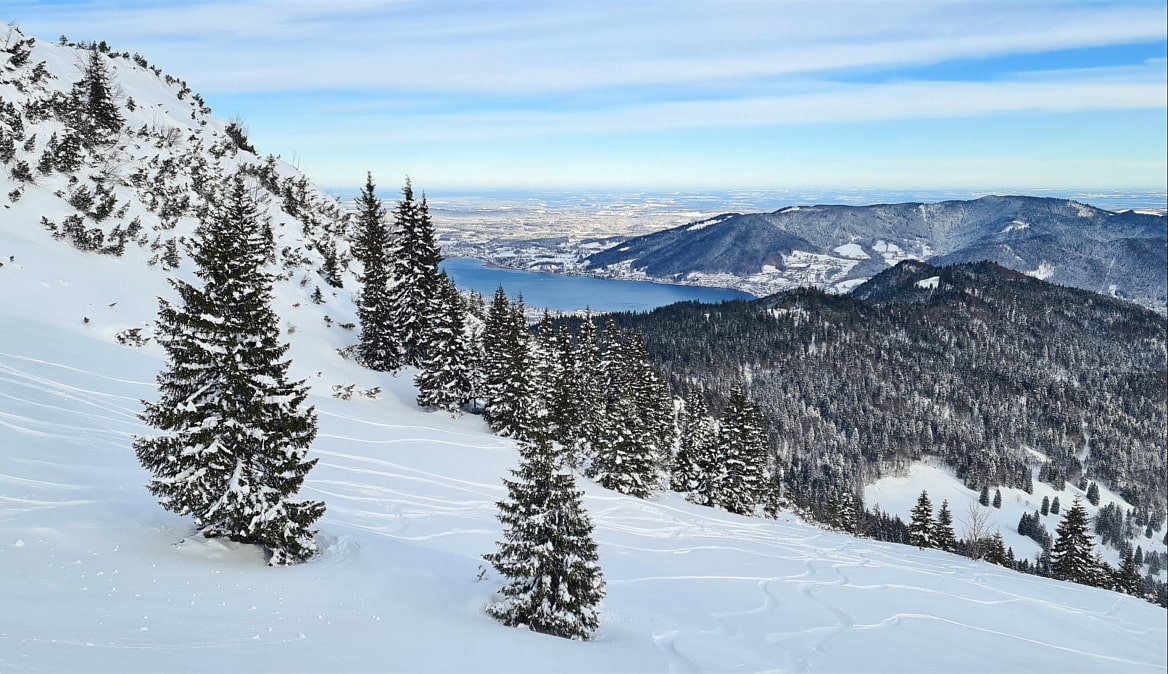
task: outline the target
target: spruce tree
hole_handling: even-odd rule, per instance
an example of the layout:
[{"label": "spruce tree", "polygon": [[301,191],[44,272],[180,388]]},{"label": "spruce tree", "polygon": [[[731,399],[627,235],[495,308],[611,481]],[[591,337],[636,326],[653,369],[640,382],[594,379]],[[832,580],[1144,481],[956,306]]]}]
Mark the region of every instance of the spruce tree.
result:
[{"label": "spruce tree", "polygon": [[1087,490],[1086,495],[1087,500],[1094,506],[1098,506],[1100,501],[1100,492],[1097,483],[1091,482]]},{"label": "spruce tree", "polygon": [[933,547],[948,552],[955,552],[957,543],[952,525],[953,518],[948,506],[947,500],[943,500],[934,524],[933,537]]},{"label": "spruce tree", "polygon": [[546,433],[537,433],[535,440],[520,442],[520,467],[511,471],[514,480],[504,480],[508,491],[507,499],[498,503],[498,517],[505,529],[497,551],[484,556],[508,581],[501,591],[502,600],[487,606],[487,613],[507,626],[525,626],[534,631],[572,639],[588,639],[598,627],[597,605],[604,596],[604,580],[598,563],[597,546],[592,537],[593,527],[584,509],[572,475],[563,471],[562,461]]},{"label": "spruce tree", "polygon": [[358,362],[376,371],[392,371],[399,367],[402,359],[391,299],[391,269],[390,265],[391,239],[385,211],[375,193],[375,186],[370,172],[356,202],[357,210],[353,254],[362,263],[361,286],[357,309],[361,328],[357,350]]},{"label": "spruce tree", "polygon": [[420,370],[415,377],[415,384],[418,389],[417,401],[420,406],[441,409],[456,414],[463,405],[470,401],[472,394],[471,355],[465,332],[465,310],[457,288],[444,271],[439,276],[434,301],[437,305],[430,330],[431,340]]},{"label": "spruce tree", "polygon": [[709,416],[702,389],[696,386],[689,393],[681,410],[679,448],[671,469],[671,490],[687,494],[687,499],[700,505],[710,505],[711,479],[719,468],[717,457],[716,428],[713,419]]},{"label": "spruce tree", "polygon": [[[992,507],[1000,509],[1002,505],[1002,497],[1000,489],[996,489],[993,499],[992,503]],[[1057,503],[1057,496],[1055,500]]]},{"label": "spruce tree", "polygon": [[979,497],[979,504],[983,506],[990,506],[990,500],[988,488],[988,485],[983,485]]},{"label": "spruce tree", "polygon": [[126,123],[116,99],[110,75],[106,67],[106,58],[97,49],[89,50],[89,56],[81,79],[75,84],[70,92],[68,99],[72,114],[72,126],[80,132],[82,141],[90,146],[105,142],[111,134],[118,132]]},{"label": "spruce tree", "polygon": [[1088,528],[1089,522],[1087,512],[1077,495],[1072,505],[1064,514],[1056,530],[1055,538],[1051,552],[1051,568],[1056,577],[1078,583],[1091,584],[1097,579],[1098,569],[1095,563],[1093,551],[1093,542]]},{"label": "spruce tree", "polygon": [[922,548],[934,547],[934,534],[935,528],[933,518],[931,501],[924,489],[919,496],[916,504],[910,512],[911,518],[908,530],[908,544]]},{"label": "spruce tree", "polygon": [[659,447],[660,440],[649,422],[650,417],[646,413],[645,384],[637,379],[640,370],[626,349],[626,345],[611,318],[605,330],[605,347],[601,367],[605,383],[605,401],[604,424],[599,430],[591,462],[587,468],[587,475],[606,488],[647,499],[659,486],[661,467],[663,460]]},{"label": "spruce tree", "polygon": [[587,310],[577,336],[575,354],[574,388],[576,395],[575,405],[578,426],[573,435],[574,442],[568,447],[568,461],[574,465],[580,465],[585,458],[593,456],[595,447],[599,446],[602,429],[606,426],[605,400],[606,396],[601,354],[596,327],[592,319],[591,312]]},{"label": "spruce tree", "polygon": [[160,401],[144,403],[143,421],[161,432],[156,436],[135,438],[134,448],[139,461],[153,475],[147,486],[166,509],[192,517],[201,534],[265,546],[271,566],[301,562],[316,552],[311,526],[324,512],[324,503],[294,499],[305,477],[317,460],[303,460],[316,432],[316,416],[312,409],[300,409],[309,391],[303,382],[288,381],[289,361],[283,359],[289,345],[280,343],[279,320],[271,309],[273,276],[266,269],[274,254],[271,229],[260,220],[252,192],[238,175],[220,204],[214,203],[196,232],[193,255],[201,288],[176,279],[170,281],[182,301],[177,305],[161,299],[157,328],[158,340],[167,352],[168,368],[159,374]]},{"label": "spruce tree", "polygon": [[541,416],[541,402],[538,398],[528,332],[521,297],[514,303],[510,302],[500,286],[489,310],[483,335],[485,416],[492,429],[501,435],[521,439],[532,438],[531,420]]},{"label": "spruce tree", "polygon": [[746,515],[753,513],[765,493],[767,474],[766,438],[757,407],[746,395],[740,385],[732,390],[719,426],[717,441],[717,450],[719,469],[711,479],[711,504],[733,513]]},{"label": "spruce tree", "polygon": [[1127,594],[1135,596],[1139,596],[1141,587],[1141,580],[1139,570],[1139,566],[1130,550],[1126,550],[1122,555],[1120,565],[1116,571],[1114,577],[1114,589]]},{"label": "spruce tree", "polygon": [[995,531],[994,535],[988,540],[984,559],[989,562],[1002,566],[1009,566],[1007,551],[1001,531]]},{"label": "spruce tree", "polygon": [[395,228],[393,233],[391,250],[392,278],[391,303],[398,339],[398,347],[401,355],[400,366],[421,366],[429,341],[429,329],[434,319],[433,299],[438,291],[438,268],[442,258],[434,239],[433,226],[425,196],[419,203],[415,201],[411,183],[408,178],[402,190],[402,197],[394,211]]}]

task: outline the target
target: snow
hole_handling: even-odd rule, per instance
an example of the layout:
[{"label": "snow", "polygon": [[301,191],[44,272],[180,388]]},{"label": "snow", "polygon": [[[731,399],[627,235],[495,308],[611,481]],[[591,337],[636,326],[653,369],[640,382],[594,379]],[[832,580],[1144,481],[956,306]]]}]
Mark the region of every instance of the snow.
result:
[{"label": "snow", "polygon": [[[764,671],[1163,671],[1166,664],[1164,610],[1115,593],[1031,577],[946,554],[857,539],[811,527],[788,514],[775,521],[739,517],[688,504],[673,494],[643,501],[609,492],[581,479],[594,522],[609,594],[601,605],[601,627],[594,642],[573,642],[500,626],[482,612],[501,582],[493,573],[476,582],[482,560],[501,534],[493,504],[504,495],[501,479],[518,458],[511,441],[490,435],[478,418],[424,412],[412,405],[411,377],[374,374],[339,358],[333,351],[353,338],[311,317],[329,306],[291,306],[303,290],[293,283],[280,286],[278,304],[300,327],[293,336],[293,376],[310,378],[321,430],[310,456],[321,459],[306,481],[305,497],[327,501],[319,539],[323,554],[305,565],[271,570],[251,546],[189,538],[190,522],[161,510],[143,486],[147,477],[130,451],[130,437],[147,431],[135,418],[140,398],[151,398],[161,359],[153,343],[139,350],[112,344],[107,323],[142,325],[153,314],[153,294],[167,291],[159,271],[80,253],[29,226],[4,228],[0,244],[22,263],[1,268],[0,445],[6,449],[0,463],[0,591],[7,609],[0,618],[0,671],[201,671],[212,661],[230,670],[331,672]],[[382,386],[384,400],[335,400],[331,385]],[[60,278],[73,290],[46,301],[35,289]],[[961,516],[958,494],[929,491]],[[872,501],[892,510],[891,491]],[[76,318],[85,310],[94,316],[88,327]],[[117,313],[92,310],[117,301]],[[896,492],[911,500],[916,483]]]},{"label": "snow", "polygon": [[940,276],[935,276],[920,280],[915,283],[916,287],[924,289],[935,289],[938,287],[940,280]]},{"label": "snow", "polygon": [[1041,280],[1047,280],[1053,276],[1056,271],[1056,267],[1048,262],[1043,260],[1036,269],[1025,273],[1028,275]]},{"label": "snow", "polygon": [[863,249],[860,245],[853,243],[849,243],[836,247],[832,251],[846,258],[859,259],[867,259],[870,257]]},{"label": "snow", "polygon": [[[150,432],[137,418],[143,399],[153,400],[164,355],[154,339],[139,349],[116,344],[118,331],[151,325],[159,296],[175,299],[163,269],[145,264],[151,252],[131,245],[120,259],[80,252],[39,227],[39,215],[67,215],[49,188],[30,185],[20,202],[0,211],[0,567],[0,671],[107,672],[401,672],[1084,671],[1163,672],[1168,664],[1165,610],[1129,596],[1024,575],[944,553],[858,539],[812,527],[789,513],[774,521],[728,515],[664,494],[645,501],[609,492],[581,478],[609,593],[600,606],[601,629],[590,643],[564,640],[501,626],[484,613],[502,582],[481,559],[502,535],[494,504],[505,495],[502,479],[519,458],[513,442],[490,434],[480,418],[427,412],[415,407],[412,371],[395,376],[364,370],[336,353],[357,338],[337,325],[354,321],[351,280],[317,306],[297,276],[277,284],[274,301],[291,343],[292,379],[308,379],[321,430],[308,456],[319,459],[301,494],[329,506],[319,525],[320,555],[303,565],[272,569],[255,547],[191,536],[191,521],[164,511],[144,487],[148,477],[130,450],[133,436]],[[191,109],[143,72],[118,61],[119,85],[166,124],[180,124]],[[868,499],[893,511],[897,498],[914,499],[916,484],[880,484]],[[380,399],[333,397],[336,386],[382,390]],[[38,41],[35,60],[46,54],[71,67],[66,50]],[[13,188],[6,172],[0,172],[0,196]],[[955,487],[949,501],[957,518],[962,516]],[[192,282],[190,263],[174,273]]]},{"label": "snow", "polygon": [[[980,493],[966,488],[949,469],[924,462],[913,464],[906,475],[885,477],[866,487],[864,493],[865,504],[870,508],[878,504],[882,511],[900,516],[907,523],[920,491],[927,491],[935,509],[939,508],[942,500],[947,500],[955,519],[954,526],[958,539],[965,535],[964,522],[969,521],[969,508],[977,503]],[[1100,506],[1093,506],[1085,499],[1085,492],[1069,484],[1064,491],[1056,491],[1051,485],[1035,480],[1033,495],[1015,488],[1002,488],[1002,509],[984,508],[991,518],[990,530],[1000,530],[1007,546],[1012,547],[1018,557],[1032,560],[1042,551],[1036,541],[1017,533],[1017,526],[1022,514],[1040,510],[1043,498],[1060,498],[1060,513],[1071,505],[1075,496],[1079,496],[1092,519],[1100,508],[1113,501],[1126,511],[1132,507],[1118,495],[1100,484]],[[1151,538],[1138,537],[1132,544],[1142,546],[1147,553],[1153,550],[1166,551],[1161,533]],[[1110,564],[1117,567],[1119,560],[1118,551],[1104,547],[1096,536],[1096,548]],[[1061,515],[1052,513],[1041,518],[1042,523],[1053,536]],[[1035,459],[1047,460],[1045,455],[1035,453]],[[1168,574],[1167,569],[1161,575],[1162,581]]]},{"label": "snow", "polygon": [[1026,229],[1030,227],[1030,224],[1022,221],[1017,220],[1013,220],[1009,225],[1002,230],[1002,233],[1007,233],[1013,231],[1018,231]]}]

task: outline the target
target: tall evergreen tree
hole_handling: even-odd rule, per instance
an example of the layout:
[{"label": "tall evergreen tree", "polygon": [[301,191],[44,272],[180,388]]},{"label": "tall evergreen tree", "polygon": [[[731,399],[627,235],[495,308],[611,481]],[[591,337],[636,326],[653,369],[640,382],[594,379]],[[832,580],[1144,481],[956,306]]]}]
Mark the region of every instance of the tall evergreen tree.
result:
[{"label": "tall evergreen tree", "polygon": [[[995,492],[992,503],[993,507],[1000,509],[1002,505],[1002,497],[1000,489],[996,489]],[[1057,503],[1057,496],[1055,500]]]},{"label": "tall evergreen tree", "polygon": [[532,438],[531,420],[542,417],[544,412],[537,388],[528,332],[521,297],[514,303],[510,302],[500,287],[488,312],[483,339],[485,378],[484,386],[485,406],[484,413],[491,427],[499,434],[520,439]]},{"label": "tall evergreen tree", "polygon": [[1141,582],[1138,563],[1134,560],[1136,559],[1129,549],[1122,554],[1119,568],[1116,571],[1114,577],[1114,589],[1127,594],[1135,596],[1139,596],[1141,588]]},{"label": "tall evergreen tree", "polygon": [[611,318],[605,330],[605,347],[601,368],[605,381],[605,405],[604,422],[592,451],[592,459],[586,473],[606,488],[645,499],[659,488],[662,457],[659,447],[659,440],[647,420],[644,395],[645,387],[636,377],[638,370]]},{"label": "tall evergreen tree", "polygon": [[504,539],[498,543],[497,551],[484,556],[508,580],[501,591],[502,600],[486,607],[491,616],[508,626],[526,626],[533,631],[573,639],[588,639],[598,626],[597,605],[604,596],[604,581],[598,562],[597,547],[592,537],[593,527],[584,509],[572,475],[563,471],[562,463],[549,436],[538,432],[536,440],[520,442],[520,467],[511,471],[514,480],[504,480],[508,491],[507,499],[498,503],[500,520],[504,526]]},{"label": "tall evergreen tree", "polygon": [[957,543],[952,523],[953,518],[948,506],[947,500],[943,500],[942,504],[938,512],[933,531],[933,547],[948,552],[955,552]]},{"label": "tall evergreen tree", "polygon": [[411,183],[408,178],[402,190],[402,197],[394,211],[395,228],[393,234],[392,253],[391,257],[393,286],[391,292],[391,304],[398,337],[398,346],[401,356],[401,365],[421,367],[429,341],[429,328],[435,318],[433,301],[438,291],[438,267],[442,258],[434,239],[433,226],[425,197],[419,202],[415,201]]},{"label": "tall evergreen tree", "polygon": [[935,529],[931,502],[926,491],[923,490],[919,496],[916,504],[910,512],[911,516],[908,532],[908,544],[922,548],[934,547],[934,533]]},{"label": "tall evergreen tree", "polygon": [[106,141],[111,134],[118,132],[126,123],[115,97],[115,92],[109,72],[106,66],[106,57],[94,48],[89,54],[82,77],[73,87],[68,97],[73,126],[82,133],[82,142],[92,146]]},{"label": "tall evergreen tree", "polygon": [[686,493],[688,500],[701,505],[710,505],[711,485],[712,478],[719,469],[716,428],[713,419],[709,416],[702,389],[694,386],[687,397],[681,412],[679,446],[671,471],[671,490]]},{"label": "tall evergreen tree", "polygon": [[757,407],[739,385],[732,390],[719,426],[717,442],[719,469],[712,479],[711,502],[715,505],[735,514],[751,514],[762,500],[765,493],[767,474],[766,436]]},{"label": "tall evergreen tree", "polygon": [[365,366],[378,371],[392,371],[399,367],[402,359],[391,297],[391,237],[385,211],[375,193],[375,186],[370,172],[356,202],[357,208],[354,247],[355,257],[363,264],[360,279],[362,285],[357,308],[361,328],[357,350],[358,360]]},{"label": "tall evergreen tree", "polygon": [[437,289],[433,300],[436,305],[433,321],[430,330],[431,340],[420,370],[415,377],[415,383],[418,388],[417,402],[420,406],[438,408],[454,413],[471,400],[473,383],[470,369],[472,360],[465,327],[465,310],[457,289],[446,273],[439,274]]},{"label": "tall evergreen tree", "polygon": [[270,553],[269,564],[282,565],[303,561],[316,552],[311,526],[323,513],[325,504],[294,498],[315,460],[303,460],[316,432],[316,417],[312,409],[300,409],[309,391],[303,382],[289,382],[287,372],[291,361],[283,360],[289,345],[280,343],[279,320],[271,309],[273,276],[266,269],[274,254],[271,229],[260,220],[254,198],[241,177],[236,176],[222,202],[214,205],[196,232],[193,256],[202,284],[200,288],[176,279],[171,281],[181,300],[179,306],[160,299],[158,340],[167,352],[168,368],[159,375],[160,401],[146,403],[141,418],[161,434],[134,440],[135,455],[152,476],[147,486],[166,509],[193,517],[201,534],[264,546]]},{"label": "tall evergreen tree", "polygon": [[574,465],[578,465],[587,457],[591,457],[599,444],[602,430],[606,425],[605,417],[606,413],[605,406],[606,394],[600,347],[596,329],[590,311],[586,311],[576,339],[574,385],[576,396],[576,412],[578,416],[578,428],[574,434],[575,440],[574,446],[569,446],[568,460]]},{"label": "tall evergreen tree", "polygon": [[1088,528],[1089,524],[1087,512],[1077,495],[1072,505],[1064,514],[1056,530],[1055,538],[1051,551],[1051,568],[1056,577],[1084,584],[1094,584],[1098,575],[1098,569],[1094,559],[1093,542]]}]

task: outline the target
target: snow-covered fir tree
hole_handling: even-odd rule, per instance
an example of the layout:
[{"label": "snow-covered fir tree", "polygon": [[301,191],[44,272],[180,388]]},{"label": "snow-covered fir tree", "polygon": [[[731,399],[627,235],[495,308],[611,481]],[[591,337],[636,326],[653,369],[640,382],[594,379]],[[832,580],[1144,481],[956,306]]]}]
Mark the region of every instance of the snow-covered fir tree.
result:
[{"label": "snow-covered fir tree", "polygon": [[353,248],[355,257],[361,262],[362,270],[360,276],[361,288],[357,304],[357,312],[361,327],[357,349],[358,361],[365,366],[378,371],[391,371],[398,368],[401,361],[398,332],[391,297],[391,241],[389,224],[380,200],[375,193],[375,185],[370,172],[356,202],[357,208]]},{"label": "snow-covered fir tree", "polygon": [[630,353],[611,319],[605,329],[603,357],[601,367],[605,383],[605,404],[604,423],[592,448],[591,461],[587,468],[587,475],[606,488],[642,498],[647,498],[660,487],[663,458],[660,442],[660,435],[649,422],[646,412],[645,384],[637,378],[641,370],[636,362],[635,353]]},{"label": "snow-covered fir tree", "polygon": [[672,490],[687,494],[687,500],[702,505],[710,505],[711,478],[719,469],[716,440],[716,425],[709,415],[703,390],[699,387],[694,387],[686,398],[680,414],[679,447],[671,468],[670,485]]},{"label": "snow-covered fir tree", "polygon": [[416,201],[408,177],[394,212],[395,227],[392,235],[391,270],[393,285],[391,292],[391,303],[401,360],[399,366],[422,366],[430,340],[429,329],[434,320],[436,308],[433,300],[438,290],[438,268],[442,258],[434,239],[433,226],[427,202],[424,196],[420,202]]},{"label": "snow-covered fir tree", "polygon": [[493,430],[502,435],[521,439],[531,437],[532,430],[529,426],[531,420],[540,417],[540,403],[534,373],[530,343],[521,298],[511,303],[501,286],[496,293],[488,311],[482,338],[484,380],[483,384],[484,414]]},{"label": "snow-covered fir tree", "polygon": [[910,512],[911,516],[907,540],[908,544],[923,548],[934,547],[934,537],[935,527],[933,517],[933,509],[926,490],[919,495],[916,503]]},{"label": "snow-covered fir tree", "polygon": [[757,505],[764,500],[767,487],[767,444],[765,432],[757,407],[739,385],[732,390],[718,428],[717,447],[719,469],[712,478],[711,491],[711,504],[733,513],[747,515],[753,513]]},{"label": "snow-covered fir tree", "polygon": [[1078,583],[1091,585],[1098,584],[1100,570],[1095,561],[1093,541],[1089,531],[1089,521],[1086,509],[1077,495],[1070,508],[1066,510],[1056,529],[1054,540],[1050,553],[1051,570],[1056,577]]},{"label": "snow-covered fir tree", "polygon": [[304,477],[317,461],[304,459],[317,430],[314,410],[301,408],[309,389],[301,382],[288,381],[287,344],[281,343],[278,319],[271,307],[273,278],[266,268],[274,253],[271,229],[258,216],[252,188],[237,175],[219,203],[214,203],[196,233],[192,254],[202,286],[171,280],[181,300],[177,305],[161,299],[156,337],[167,353],[167,369],[159,374],[160,400],[146,403],[141,418],[161,434],[136,439],[133,446],[141,464],[152,474],[148,487],[166,509],[192,517],[202,535],[261,545],[269,551],[272,566],[301,562],[316,553],[313,524],[324,512],[324,503],[295,499]]},{"label": "snow-covered fir tree", "polygon": [[547,433],[539,433],[535,440],[520,442],[520,466],[511,472],[514,479],[505,481],[508,497],[499,503],[499,519],[505,527],[496,551],[484,556],[508,581],[501,591],[501,600],[486,607],[491,616],[508,626],[525,626],[534,631],[572,639],[588,639],[599,626],[597,606],[605,593],[591,522],[581,503],[582,492],[577,490],[573,476],[565,471],[561,457]]},{"label": "snow-covered fir tree", "polygon": [[937,514],[933,529],[933,546],[941,550],[948,552],[955,552],[957,547],[957,542],[953,526],[953,517],[948,505],[947,500],[943,500]]},{"label": "snow-covered fir tree", "polygon": [[572,382],[576,397],[576,407],[577,427],[570,433],[565,446],[568,451],[567,460],[574,465],[579,465],[584,458],[594,455],[594,448],[598,446],[602,428],[606,425],[605,416],[605,390],[600,347],[595,324],[590,311],[586,311],[576,338],[574,382]]},{"label": "snow-covered fir tree", "polygon": [[82,131],[82,142],[90,146],[106,141],[123,127],[125,120],[115,95],[115,91],[106,64],[108,57],[97,49],[91,49],[82,78],[75,84],[68,96],[68,105],[72,126]]},{"label": "snow-covered fir tree", "polygon": [[462,300],[452,280],[444,271],[438,276],[437,289],[433,301],[436,305],[429,331],[430,341],[420,370],[415,377],[415,384],[418,389],[417,401],[420,406],[442,409],[454,413],[458,412],[461,406],[469,402],[473,393],[471,348],[467,340],[465,322],[465,311]]}]

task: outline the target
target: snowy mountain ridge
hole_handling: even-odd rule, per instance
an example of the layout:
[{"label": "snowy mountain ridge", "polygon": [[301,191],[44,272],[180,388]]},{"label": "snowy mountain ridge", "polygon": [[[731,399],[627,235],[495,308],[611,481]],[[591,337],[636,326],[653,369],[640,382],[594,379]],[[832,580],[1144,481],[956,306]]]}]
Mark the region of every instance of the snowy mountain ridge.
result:
[{"label": "snowy mountain ridge", "polygon": [[1165,248],[1168,220],[1159,212],[1107,211],[1071,200],[1022,196],[987,196],[978,199],[923,203],[878,204],[867,206],[824,205],[787,207],[770,213],[731,213],[630,239],[586,258],[585,273],[619,277],[633,276],[666,282],[731,287],[761,296],[800,286],[813,286],[843,293],[906,258],[942,265],[987,260],[1042,279],[1126,299],[1163,313],[1168,305]]},{"label": "snowy mountain ridge", "polygon": [[[112,79],[121,90],[126,132],[110,144],[85,149],[79,171],[34,173],[53,133],[66,134],[66,123],[28,110],[73,86],[89,51],[35,42],[23,64],[13,66],[13,51],[0,52],[0,93],[7,112],[0,130],[13,139],[14,153],[0,174],[0,421],[0,586],[6,609],[0,621],[0,671],[146,672],[223,670],[341,672],[954,671],[1162,671],[1168,663],[1164,610],[1133,597],[1015,573],[986,563],[823,531],[785,513],[775,521],[740,517],[690,504],[674,493],[638,500],[580,481],[595,524],[608,591],[595,641],[575,642],[502,627],[482,611],[500,584],[481,559],[500,535],[494,503],[505,494],[500,479],[516,461],[514,442],[491,435],[479,419],[419,410],[410,379],[365,370],[336,353],[356,339],[343,325],[355,322],[340,212],[290,166],[243,151],[193,95],[131,59],[108,58]],[[306,482],[307,497],[326,501],[318,558],[294,567],[271,570],[255,547],[189,537],[190,522],[162,510],[143,486],[147,477],[130,450],[131,438],[148,431],[137,418],[142,399],[154,399],[163,352],[151,341],[139,347],[118,343],[128,328],[149,328],[170,275],[190,276],[180,240],[197,222],[200,200],[214,194],[196,182],[247,165],[254,167],[278,241],[276,306],[291,344],[292,376],[309,380],[321,429],[310,455],[321,460]],[[113,196],[112,214],[73,204],[81,187]],[[119,255],[100,251],[137,219],[141,228]],[[337,386],[383,390],[378,398],[334,398]],[[34,180],[11,175],[23,160]],[[10,30],[0,41],[9,50],[18,39]],[[311,299],[315,287],[325,290],[321,305]],[[77,216],[81,228],[64,229]]]}]

